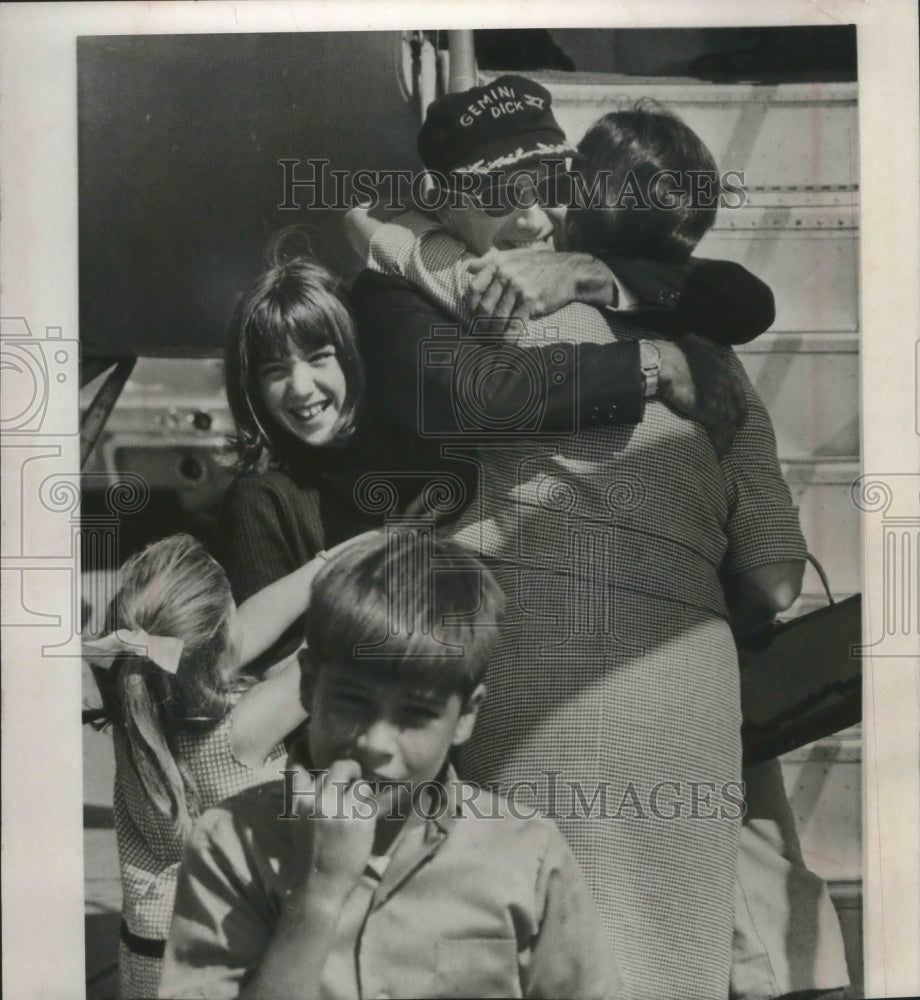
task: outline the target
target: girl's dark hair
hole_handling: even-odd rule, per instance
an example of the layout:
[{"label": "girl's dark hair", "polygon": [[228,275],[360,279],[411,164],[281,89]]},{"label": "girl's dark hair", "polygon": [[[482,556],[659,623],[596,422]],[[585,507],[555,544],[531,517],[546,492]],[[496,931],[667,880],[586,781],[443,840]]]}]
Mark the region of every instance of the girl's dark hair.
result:
[{"label": "girl's dark hair", "polygon": [[263,467],[269,463],[290,464],[303,446],[284,430],[274,425],[266,413],[257,381],[259,364],[287,356],[292,344],[306,353],[331,344],[346,381],[346,396],[334,439],[341,440],[352,434],[363,392],[364,373],[357,347],[354,321],[337,277],[302,251],[291,256],[292,239],[303,234],[297,229],[287,229],[278,234],[266,251],[267,266],[240,299],[225,344],[225,375],[228,400],[236,428],[231,443],[237,454],[237,468],[242,471]]},{"label": "girl's dark hair", "polygon": [[149,798],[160,812],[172,822],[178,835],[184,838],[200,808],[194,780],[177,753],[176,740],[179,730],[213,725],[225,715],[237,666],[232,646],[231,625],[234,608],[229,583],[223,570],[196,539],[180,533],[152,544],[129,559],[120,570],[118,588],[106,614],[105,633],[142,629],[151,635],[177,637],[185,643],[176,673],[171,675],[140,654],[120,655],[107,669],[92,667],[103,701],[104,720],[126,735],[132,763]]},{"label": "girl's dark hair", "polygon": [[707,147],[683,121],[651,101],[641,101],[629,110],[618,110],[605,115],[590,128],[581,141],[572,167],[583,177],[586,191],[599,181],[605,207],[598,207],[592,197],[587,207],[576,207],[569,215],[570,238],[579,248],[602,254],[647,258],[676,264],[686,259],[715,220],[720,190],[716,163]]}]

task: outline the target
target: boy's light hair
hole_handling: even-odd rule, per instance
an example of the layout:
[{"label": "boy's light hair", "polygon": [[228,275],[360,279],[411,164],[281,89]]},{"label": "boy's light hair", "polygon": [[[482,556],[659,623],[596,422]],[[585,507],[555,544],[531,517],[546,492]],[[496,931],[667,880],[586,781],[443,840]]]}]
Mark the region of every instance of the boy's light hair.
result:
[{"label": "boy's light hair", "polygon": [[468,548],[455,541],[437,538],[426,532],[406,532],[392,528],[359,539],[334,556],[315,578],[311,601],[305,617],[305,634],[311,663],[317,668],[348,665],[381,673],[434,690],[468,697],[483,679],[504,606],[504,596],[491,573]]}]

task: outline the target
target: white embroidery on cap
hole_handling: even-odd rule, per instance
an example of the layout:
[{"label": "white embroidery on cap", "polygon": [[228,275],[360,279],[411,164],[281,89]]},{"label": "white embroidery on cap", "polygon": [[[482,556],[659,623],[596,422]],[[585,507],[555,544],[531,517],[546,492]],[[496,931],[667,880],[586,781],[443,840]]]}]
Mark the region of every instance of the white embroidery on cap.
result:
[{"label": "white embroidery on cap", "polygon": [[454,168],[451,173],[486,173],[537,155],[564,154],[572,155],[576,151],[567,143],[553,145],[540,143],[525,150],[522,146],[515,151],[488,161],[482,159],[464,167]]}]

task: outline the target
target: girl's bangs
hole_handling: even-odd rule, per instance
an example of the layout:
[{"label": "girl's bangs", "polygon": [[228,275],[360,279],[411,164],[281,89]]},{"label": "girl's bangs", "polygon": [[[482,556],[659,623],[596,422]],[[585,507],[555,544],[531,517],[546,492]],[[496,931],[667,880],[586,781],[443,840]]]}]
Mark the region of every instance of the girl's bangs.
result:
[{"label": "girl's bangs", "polygon": [[284,312],[274,309],[265,309],[254,315],[250,324],[248,342],[248,352],[254,364],[286,358],[292,353],[292,346],[305,354],[331,343],[336,347],[337,340],[328,318],[321,311],[298,308]]}]

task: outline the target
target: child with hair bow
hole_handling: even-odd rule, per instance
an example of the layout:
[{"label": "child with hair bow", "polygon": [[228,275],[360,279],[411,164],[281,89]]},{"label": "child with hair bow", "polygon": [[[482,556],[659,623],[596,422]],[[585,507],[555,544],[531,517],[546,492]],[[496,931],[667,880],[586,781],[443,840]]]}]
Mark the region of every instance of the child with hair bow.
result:
[{"label": "child with hair bow", "polygon": [[123,895],[119,969],[121,998],[155,997],[184,844],[198,814],[241,790],[276,778],[286,759],[282,740],[306,718],[299,700],[299,671],[296,656],[282,662],[260,682],[240,676],[240,668],[272,645],[307,608],[312,578],[327,557],[324,553],[236,607],[224,570],[194,538],[180,534],[155,542],[128,560],[120,572],[117,592],[108,609],[104,637],[83,643],[83,657],[90,663],[103,701],[100,725],[113,725],[116,762],[114,813]]}]

